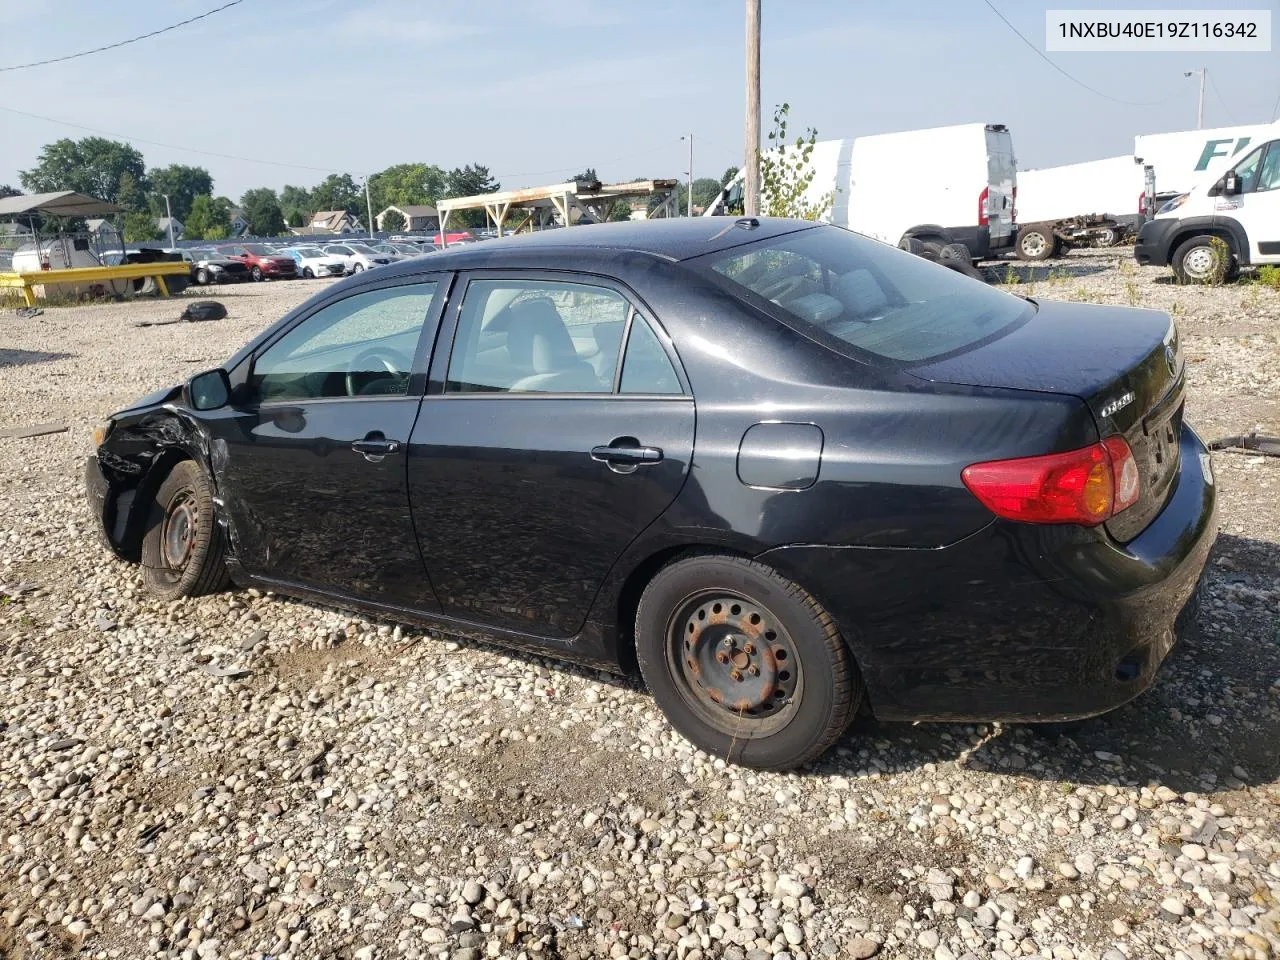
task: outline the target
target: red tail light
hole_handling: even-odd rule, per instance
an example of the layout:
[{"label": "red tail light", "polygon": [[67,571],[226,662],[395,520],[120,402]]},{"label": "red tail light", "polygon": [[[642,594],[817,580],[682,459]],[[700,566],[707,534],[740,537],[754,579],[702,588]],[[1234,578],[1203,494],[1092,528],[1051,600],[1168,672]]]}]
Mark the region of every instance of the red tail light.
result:
[{"label": "red tail light", "polygon": [[988,209],[989,188],[985,186],[979,196],[978,222],[979,226],[985,226],[989,224]]},{"label": "red tail light", "polygon": [[1138,215],[1146,215],[1146,195],[1145,190],[1139,194]]},{"label": "red tail light", "polygon": [[1135,503],[1140,495],[1140,480],[1137,466],[1127,442],[1118,435],[1084,448],[1063,453],[974,464],[962,470],[962,479],[968,489],[992,512],[1007,519],[1030,523],[1068,523],[1092,526],[1103,522]]}]

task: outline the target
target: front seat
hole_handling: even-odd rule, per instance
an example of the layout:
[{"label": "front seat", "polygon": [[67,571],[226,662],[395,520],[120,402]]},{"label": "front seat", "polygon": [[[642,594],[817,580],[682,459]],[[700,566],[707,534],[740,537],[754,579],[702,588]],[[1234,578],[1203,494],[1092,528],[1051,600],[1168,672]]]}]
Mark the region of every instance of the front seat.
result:
[{"label": "front seat", "polygon": [[519,302],[509,308],[509,327],[507,335],[507,352],[512,364],[529,373],[516,381],[508,388],[513,392],[599,392],[601,385],[591,365],[578,354],[571,337],[553,302],[545,297]]}]

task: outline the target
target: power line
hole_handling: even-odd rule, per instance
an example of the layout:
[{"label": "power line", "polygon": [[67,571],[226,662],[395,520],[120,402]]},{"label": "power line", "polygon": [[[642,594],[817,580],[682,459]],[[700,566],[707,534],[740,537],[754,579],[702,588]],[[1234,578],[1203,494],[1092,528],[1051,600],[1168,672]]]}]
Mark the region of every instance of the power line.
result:
[{"label": "power line", "polygon": [[63,62],[115,49],[169,32],[206,18],[243,2],[243,0],[230,0],[220,6],[195,16],[145,34],[103,46],[63,56],[22,64],[0,67],[0,72],[13,71]]},{"label": "power line", "polygon": [[[595,166],[620,162],[642,156],[647,156],[675,145],[680,141],[670,141],[649,149],[632,153],[619,157],[592,162],[591,166]],[[495,180],[517,179],[523,177],[531,177],[549,175],[577,169],[576,165],[540,171],[516,173],[491,174]]]},{"label": "power line", "polygon": [[1215,96],[1223,108],[1231,122],[1237,124],[1240,122],[1231,110],[1227,102],[1219,91],[1213,78],[1212,73],[1207,73],[1209,84],[1213,91]]},{"label": "power line", "polygon": [[1068,72],[1051,59],[1024,35],[998,10],[990,0],[983,0],[986,4],[1024,44],[1058,72],[1082,88],[1109,101],[1131,106],[1153,106],[1165,102],[1164,100],[1151,102],[1138,102],[1121,99],[1109,95],[1086,84]]}]

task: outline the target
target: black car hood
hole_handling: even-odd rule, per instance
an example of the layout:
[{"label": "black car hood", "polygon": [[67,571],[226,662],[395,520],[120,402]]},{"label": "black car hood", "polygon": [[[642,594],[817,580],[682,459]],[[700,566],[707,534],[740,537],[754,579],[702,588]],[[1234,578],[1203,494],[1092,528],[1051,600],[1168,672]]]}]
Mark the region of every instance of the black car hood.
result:
[{"label": "black car hood", "polygon": [[153,392],[133,402],[128,406],[116,412],[121,414],[152,407],[158,406],[170,400],[176,399],[181,395],[182,385],[174,385]]}]

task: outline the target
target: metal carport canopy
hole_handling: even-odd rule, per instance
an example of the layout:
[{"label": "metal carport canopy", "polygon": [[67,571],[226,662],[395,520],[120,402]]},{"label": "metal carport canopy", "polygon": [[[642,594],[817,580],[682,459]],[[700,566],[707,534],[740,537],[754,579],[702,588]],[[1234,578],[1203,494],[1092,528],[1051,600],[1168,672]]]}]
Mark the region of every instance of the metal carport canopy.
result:
[{"label": "metal carport canopy", "polygon": [[124,207],[73,191],[60,191],[40,194],[22,195],[0,199],[0,219],[37,213],[61,217],[104,216],[124,211]]}]

